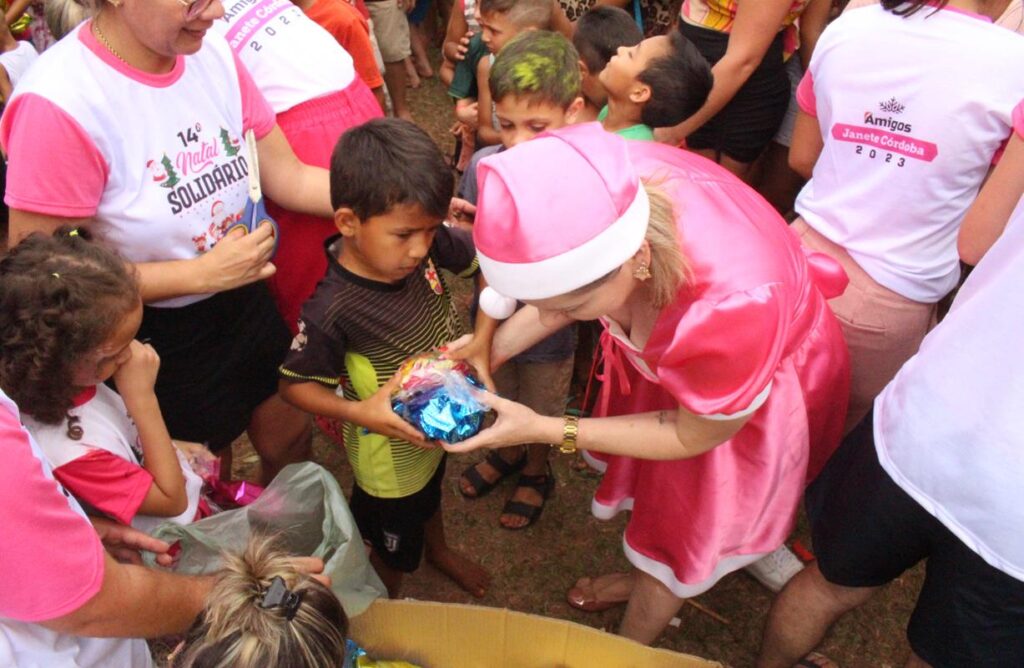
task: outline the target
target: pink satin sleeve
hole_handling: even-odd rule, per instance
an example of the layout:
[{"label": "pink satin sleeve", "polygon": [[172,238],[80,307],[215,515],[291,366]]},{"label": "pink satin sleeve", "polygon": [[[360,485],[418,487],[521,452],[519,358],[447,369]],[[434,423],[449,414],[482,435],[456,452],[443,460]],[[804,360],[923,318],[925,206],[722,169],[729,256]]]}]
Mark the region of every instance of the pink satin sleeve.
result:
[{"label": "pink satin sleeve", "polygon": [[733,414],[746,410],[770,383],[784,354],[784,343],[787,339],[787,326],[782,314],[788,305],[779,285],[766,285],[750,290],[732,294],[717,302],[704,300],[693,303],[676,323],[672,341],[660,356],[656,371],[660,384],[687,410],[698,415]]},{"label": "pink satin sleeve", "polygon": [[1024,138],[1024,100],[1014,108],[1012,115],[1012,121],[1014,130],[1019,137]]}]

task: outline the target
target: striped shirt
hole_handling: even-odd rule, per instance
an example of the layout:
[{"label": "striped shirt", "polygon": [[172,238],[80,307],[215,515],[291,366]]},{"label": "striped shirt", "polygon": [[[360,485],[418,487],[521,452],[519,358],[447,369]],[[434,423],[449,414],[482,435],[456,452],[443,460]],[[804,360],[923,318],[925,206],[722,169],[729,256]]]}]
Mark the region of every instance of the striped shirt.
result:
[{"label": "striped shirt", "polygon": [[[333,388],[341,386],[344,399],[357,402],[369,398],[394,375],[405,360],[457,338],[462,332],[461,320],[452,303],[447,285],[438,269],[443,268],[465,277],[476,272],[477,264],[471,237],[468,232],[443,226],[438,229],[431,251],[419,269],[397,284],[383,283],[352,274],[337,261],[340,250],[340,234],[327,240],[328,272],[302,310],[298,325],[299,331],[279,372],[287,380],[318,382]],[[443,449],[423,449],[404,441],[369,432],[357,424],[346,423],[343,430],[346,449],[358,485],[370,495],[383,498],[400,498],[419,492],[431,478],[443,456]]]}]

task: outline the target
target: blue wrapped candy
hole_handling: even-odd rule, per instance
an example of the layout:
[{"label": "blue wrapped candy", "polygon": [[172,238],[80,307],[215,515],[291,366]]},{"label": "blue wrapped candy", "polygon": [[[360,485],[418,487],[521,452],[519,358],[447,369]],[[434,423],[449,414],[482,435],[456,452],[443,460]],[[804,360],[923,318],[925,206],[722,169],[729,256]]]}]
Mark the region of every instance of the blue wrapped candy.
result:
[{"label": "blue wrapped candy", "polygon": [[427,354],[408,359],[399,370],[400,385],[398,390],[392,394],[392,410],[423,433],[427,439],[455,443],[469,438],[479,431],[484,415],[489,409],[474,397],[474,389],[483,389],[482,383],[473,375],[471,366],[464,361],[443,359],[434,354]]}]

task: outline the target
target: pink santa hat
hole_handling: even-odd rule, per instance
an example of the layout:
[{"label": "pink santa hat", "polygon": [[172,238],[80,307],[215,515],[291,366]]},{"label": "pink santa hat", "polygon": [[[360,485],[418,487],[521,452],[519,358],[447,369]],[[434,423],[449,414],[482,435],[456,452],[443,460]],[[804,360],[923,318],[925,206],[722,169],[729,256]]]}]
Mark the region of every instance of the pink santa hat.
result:
[{"label": "pink santa hat", "polygon": [[481,308],[494,318],[507,318],[514,310],[516,300],[543,299],[565,294],[594,282],[626,262],[640,248],[647,229],[650,210],[649,200],[628,154],[626,143],[620,136],[604,131],[597,122],[567,127],[541,136],[481,161],[478,168],[479,196],[473,235],[481,269],[489,285],[481,296]]}]

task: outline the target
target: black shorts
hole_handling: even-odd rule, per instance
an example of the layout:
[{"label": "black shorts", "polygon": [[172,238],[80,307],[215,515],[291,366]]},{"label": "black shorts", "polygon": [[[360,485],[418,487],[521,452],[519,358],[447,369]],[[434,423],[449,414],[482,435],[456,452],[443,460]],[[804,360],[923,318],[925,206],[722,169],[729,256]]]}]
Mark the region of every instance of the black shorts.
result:
[{"label": "black shorts", "polygon": [[1024,666],[1024,583],[989,565],[897,485],[880,465],[874,445],[871,414],[848,436],[807,492],[807,508],[819,569],[828,582],[847,587],[871,587],[885,585],[922,560],[927,559],[926,577],[908,626],[908,638],[915,653],[931,665],[975,667],[990,666]]},{"label": "black shorts", "polygon": [[[791,96],[791,86],[784,62],[783,34],[781,31],[773,41],[760,64],[726,106],[686,139],[687,147],[694,150],[711,150],[742,163],[751,163],[762,153],[777,132],[785,116]],[[728,45],[729,34],[703,28],[680,21],[677,29],[691,41],[712,66],[724,56]]]},{"label": "black shorts", "polygon": [[446,466],[447,454],[441,460],[433,476],[421,490],[409,496],[397,498],[381,498],[370,495],[354,483],[350,501],[350,508],[362,536],[372,547],[381,560],[391,569],[405,573],[414,572],[419,566],[423,553],[426,522],[440,510],[442,485]]},{"label": "black shorts", "polygon": [[160,356],[161,364],[155,391],[172,438],[206,443],[214,452],[226,447],[246,430],[254,409],[277,391],[278,368],[288,350],[291,337],[264,283],[260,282],[217,294],[196,303],[178,308],[145,307],[138,339],[148,339]]}]

